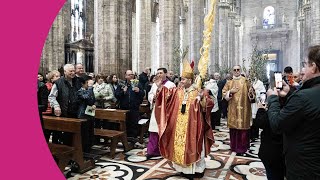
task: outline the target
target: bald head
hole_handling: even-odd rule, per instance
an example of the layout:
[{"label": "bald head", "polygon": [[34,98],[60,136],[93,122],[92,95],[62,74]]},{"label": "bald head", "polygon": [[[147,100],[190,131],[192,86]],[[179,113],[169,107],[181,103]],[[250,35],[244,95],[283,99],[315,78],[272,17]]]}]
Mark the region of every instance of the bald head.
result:
[{"label": "bald head", "polygon": [[81,76],[84,74],[84,70],[83,65],[79,63],[80,64],[76,64],[76,68],[75,69],[76,76],[80,77]]}]

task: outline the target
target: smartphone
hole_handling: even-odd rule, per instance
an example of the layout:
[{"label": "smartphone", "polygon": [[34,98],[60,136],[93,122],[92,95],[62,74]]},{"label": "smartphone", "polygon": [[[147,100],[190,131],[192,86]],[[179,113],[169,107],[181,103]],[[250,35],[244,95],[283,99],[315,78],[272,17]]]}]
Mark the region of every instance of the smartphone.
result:
[{"label": "smartphone", "polygon": [[270,71],[269,74],[270,77],[269,80],[268,88],[273,89],[275,86],[275,80],[274,71]]},{"label": "smartphone", "polygon": [[282,73],[280,72],[274,72],[275,80],[275,87],[278,89],[282,89],[283,88],[282,79]]},{"label": "smartphone", "polygon": [[260,102],[264,105],[265,105],[266,97],[266,92],[260,92]]}]

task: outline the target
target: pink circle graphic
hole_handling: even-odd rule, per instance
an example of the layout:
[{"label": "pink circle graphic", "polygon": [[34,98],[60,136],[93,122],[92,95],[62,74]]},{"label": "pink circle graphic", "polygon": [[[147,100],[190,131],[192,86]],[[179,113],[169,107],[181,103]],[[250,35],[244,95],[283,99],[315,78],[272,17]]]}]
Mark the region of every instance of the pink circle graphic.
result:
[{"label": "pink circle graphic", "polygon": [[2,97],[1,106],[1,131],[0,129],[1,145],[0,151],[1,157],[1,172],[0,179],[32,179],[61,180],[65,179],[63,175],[60,171],[51,155],[43,135],[38,113],[37,98],[37,74],[39,66],[41,54],[47,35],[54,19],[65,2],[65,0],[16,0],[12,1],[2,1],[0,8],[1,26],[0,31],[1,35],[1,71],[2,75],[6,75],[9,77],[2,77],[3,82],[0,89]]}]

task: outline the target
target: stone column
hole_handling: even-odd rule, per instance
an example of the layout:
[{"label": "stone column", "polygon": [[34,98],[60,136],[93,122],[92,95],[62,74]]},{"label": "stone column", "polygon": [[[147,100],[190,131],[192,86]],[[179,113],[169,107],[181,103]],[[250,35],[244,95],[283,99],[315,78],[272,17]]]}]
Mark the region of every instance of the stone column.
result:
[{"label": "stone column", "polygon": [[132,70],[133,72],[137,72],[138,70],[138,64],[139,60],[138,59],[139,45],[137,37],[138,33],[137,32],[137,25],[138,27],[137,20],[137,16],[139,9],[138,7],[137,9],[138,3],[137,1],[136,4],[136,11],[132,13]]},{"label": "stone column", "polygon": [[202,41],[204,25],[203,21],[204,15],[204,7],[202,3],[204,2],[200,1],[198,1],[194,0],[190,2],[189,14],[190,20],[188,23],[189,31],[189,52],[190,50],[189,57],[190,61],[193,60],[195,61],[195,66],[194,68],[197,73],[197,67],[200,57],[200,49],[202,45]]},{"label": "stone column", "polygon": [[141,73],[146,67],[150,67],[151,63],[151,33],[156,33],[151,31],[151,4],[149,0],[136,0],[136,5],[137,11],[136,16],[136,20],[137,46],[138,46],[137,51],[138,66],[137,73]]},{"label": "stone column", "polygon": [[95,73],[104,73],[108,75],[114,73],[118,74],[120,78],[124,78],[124,72],[128,69],[132,69],[132,4],[132,0],[119,0],[115,1],[103,0],[94,1],[95,13],[94,23],[95,27],[94,32],[95,36]]},{"label": "stone column", "polygon": [[228,67],[229,63],[228,50],[228,15],[230,11],[230,5],[226,2],[219,2],[218,4],[219,12],[218,10],[219,21],[217,25],[219,26],[219,65],[223,67]]},{"label": "stone column", "polygon": [[232,12],[234,11],[230,12],[229,11],[228,20],[228,53],[228,67],[230,67],[236,64],[235,55],[235,22],[236,12]]},{"label": "stone column", "polygon": [[320,1],[318,0],[311,0],[311,15],[312,13],[311,20],[311,25],[312,23],[311,30],[311,45],[319,45],[320,43]]},{"label": "stone column", "polygon": [[94,31],[94,0],[86,0],[85,3],[85,31],[84,35],[86,36],[87,34],[89,38],[93,35]]},{"label": "stone column", "polygon": [[158,68],[160,67],[159,62],[159,51],[160,53],[159,44],[159,22],[152,22],[151,27],[151,61],[152,59],[151,63],[150,68],[151,66],[151,74],[155,74]]},{"label": "stone column", "polygon": [[235,21],[235,33],[234,50],[234,59],[233,64],[242,64],[240,63],[242,60],[242,48],[241,43],[242,45],[241,37],[242,37],[240,33],[241,31],[241,24],[240,17],[237,17]]},{"label": "stone column", "polygon": [[159,0],[159,20],[160,32],[159,37],[160,35],[160,45],[159,50],[160,48],[159,57],[160,55],[159,62],[159,66],[164,67],[168,69],[172,69],[173,52],[175,44],[175,33],[175,27],[179,25],[175,23],[175,18],[179,18],[175,16],[175,1],[177,0]]},{"label": "stone column", "polygon": [[[306,52],[308,47],[311,43],[311,38],[312,40],[311,35],[311,8],[310,3],[308,3],[303,6],[303,8],[305,17],[304,30],[304,41],[303,45],[304,53]],[[313,24],[312,25],[313,27]]]},{"label": "stone column", "polygon": [[305,29],[305,19],[304,15],[302,15],[298,17],[299,24],[300,28],[300,60],[303,61],[304,55],[304,45],[305,39],[304,41],[305,37],[304,38],[305,31],[304,33]]},{"label": "stone column", "polygon": [[288,59],[286,58],[288,57],[287,54],[287,41],[288,41],[286,37],[281,37],[280,41],[281,43],[280,53],[283,55],[281,56],[280,54],[280,59],[281,58],[279,62],[279,69],[284,69],[284,67],[289,65],[290,63]]},{"label": "stone column", "polygon": [[64,20],[69,18],[70,20],[70,16],[65,16],[68,6],[64,6],[56,17],[48,33],[42,52],[40,65],[39,72],[41,72],[44,74],[48,73],[48,72],[53,70],[57,70],[63,65],[65,60],[64,49],[65,38],[64,33],[64,27],[65,23]]},{"label": "stone column", "polygon": [[221,32],[219,30],[219,10],[218,6],[216,6],[215,19],[214,28],[212,34],[212,38],[210,54],[210,59],[211,71],[218,72],[219,62],[219,37]]}]

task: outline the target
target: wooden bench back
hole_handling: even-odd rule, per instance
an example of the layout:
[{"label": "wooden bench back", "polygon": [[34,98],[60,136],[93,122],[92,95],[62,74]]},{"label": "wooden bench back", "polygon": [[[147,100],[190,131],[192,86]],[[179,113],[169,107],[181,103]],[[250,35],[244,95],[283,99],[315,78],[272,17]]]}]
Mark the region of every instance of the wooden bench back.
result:
[{"label": "wooden bench back", "polygon": [[85,119],[67,118],[63,117],[49,116],[43,116],[44,121],[44,125],[45,129],[59,131],[68,132],[72,133],[77,134],[81,132],[81,123],[86,121]]},{"label": "wooden bench back", "polygon": [[126,117],[127,112],[129,112],[128,110],[124,110],[112,109],[113,110],[107,109],[96,109],[95,114],[95,118],[103,120],[107,120],[111,122],[123,121],[127,121],[126,120],[127,115]]},{"label": "wooden bench back", "polygon": [[150,106],[147,104],[141,104],[139,108],[139,112],[142,114],[146,114],[148,119],[149,117],[150,119],[151,113]]}]

